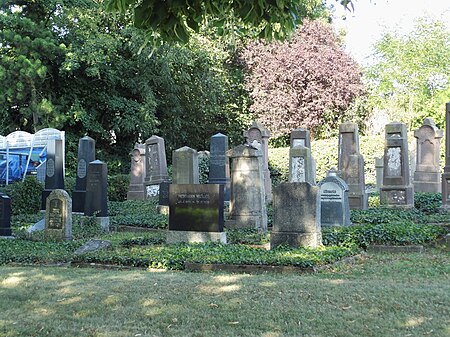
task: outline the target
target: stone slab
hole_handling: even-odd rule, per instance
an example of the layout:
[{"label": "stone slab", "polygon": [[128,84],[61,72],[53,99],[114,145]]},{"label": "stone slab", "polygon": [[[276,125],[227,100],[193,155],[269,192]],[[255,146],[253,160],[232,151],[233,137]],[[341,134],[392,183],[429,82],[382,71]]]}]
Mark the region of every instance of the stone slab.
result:
[{"label": "stone slab", "polygon": [[210,232],[190,231],[172,230],[168,230],[167,235],[166,243],[168,244],[185,242],[186,243],[202,243],[211,241],[216,242],[227,243],[226,236],[226,232]]},{"label": "stone slab", "polygon": [[313,233],[284,232],[272,232],[270,240],[270,248],[273,249],[281,245],[286,245],[292,247],[304,247],[317,248],[322,246],[322,236],[321,232]]},{"label": "stone slab", "polygon": [[112,246],[111,242],[107,240],[91,239],[82,246],[77,249],[74,253],[76,255],[82,255],[91,252],[93,252],[110,248]]},{"label": "stone slab", "polygon": [[315,273],[316,269],[313,267],[280,266],[264,265],[246,265],[238,264],[240,265],[220,264],[206,264],[185,262],[184,266],[186,271],[204,272],[217,271],[223,271],[233,273],[265,273],[269,272],[285,274],[289,274],[296,273],[300,274],[309,273]]}]

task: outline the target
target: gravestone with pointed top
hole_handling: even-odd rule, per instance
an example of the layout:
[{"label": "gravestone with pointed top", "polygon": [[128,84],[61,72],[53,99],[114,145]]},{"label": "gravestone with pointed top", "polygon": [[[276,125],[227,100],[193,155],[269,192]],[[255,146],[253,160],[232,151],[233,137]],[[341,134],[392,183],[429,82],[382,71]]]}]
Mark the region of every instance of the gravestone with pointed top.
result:
[{"label": "gravestone with pointed top", "polygon": [[173,151],[172,161],[173,159],[172,180],[172,184],[199,184],[199,174],[198,157],[198,153],[196,150],[186,146]]},{"label": "gravestone with pointed top", "polygon": [[85,197],[86,193],[87,171],[87,167],[89,163],[95,160],[95,140],[88,136],[80,138],[78,145],[77,172],[75,188],[72,195],[72,211],[77,212],[84,213]]},{"label": "gravestone with pointed top", "polygon": [[144,183],[145,175],[145,162],[146,164],[145,155],[145,144],[140,144],[136,143],[131,153],[130,183],[128,189],[127,196],[127,200],[145,200],[145,187]]},{"label": "gravestone with pointed top", "polygon": [[229,161],[225,154],[228,150],[228,136],[219,133],[211,137],[210,148],[209,175],[208,184],[219,184],[224,185],[224,200],[229,202],[230,198],[230,178]]},{"label": "gravestone with pointed top", "polygon": [[45,187],[42,193],[41,206],[41,210],[45,210],[46,204],[46,200],[50,193],[55,189],[64,189],[64,161],[63,140],[58,139],[48,140],[47,149],[46,170],[45,183]]},{"label": "gravestone with pointed top", "polygon": [[146,198],[159,195],[159,184],[163,182],[168,180],[167,165],[166,155],[165,150],[165,144],[164,139],[158,136],[154,135],[145,141],[145,155],[146,161],[144,166],[145,168],[145,177],[144,181],[145,189],[145,194]]}]

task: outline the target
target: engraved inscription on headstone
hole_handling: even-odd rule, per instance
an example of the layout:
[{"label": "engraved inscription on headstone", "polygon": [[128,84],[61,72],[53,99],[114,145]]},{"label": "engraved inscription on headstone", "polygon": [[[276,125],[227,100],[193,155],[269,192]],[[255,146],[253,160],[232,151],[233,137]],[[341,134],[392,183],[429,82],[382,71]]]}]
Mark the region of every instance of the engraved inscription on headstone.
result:
[{"label": "engraved inscription on headstone", "polygon": [[293,139],[292,142],[292,147],[299,146],[299,145],[303,146],[307,146],[305,144],[305,139]]},{"label": "engraved inscription on headstone", "polygon": [[52,199],[49,206],[48,213],[48,228],[51,229],[62,229],[63,225],[63,205],[61,200],[57,199]]},{"label": "engraved inscription on headstone", "polygon": [[53,177],[55,173],[55,163],[53,159],[51,158],[47,160],[46,167],[46,175],[49,177]]},{"label": "engraved inscription on headstone", "polygon": [[87,164],[85,160],[84,159],[80,159],[78,162],[77,170],[77,174],[79,178],[85,178],[87,173]]},{"label": "engraved inscription on headstone", "polygon": [[304,157],[292,157],[291,163],[292,167],[292,173],[293,171],[291,182],[304,182],[306,181],[305,168],[305,161]]},{"label": "engraved inscription on headstone", "polygon": [[401,151],[400,147],[389,147],[387,151],[387,175],[390,176],[400,176],[401,174],[401,159],[400,155]]},{"label": "engraved inscription on headstone", "polygon": [[72,201],[67,192],[61,189],[54,189],[47,198],[46,202],[45,225],[44,230],[46,237],[50,237],[56,239],[72,239]]}]

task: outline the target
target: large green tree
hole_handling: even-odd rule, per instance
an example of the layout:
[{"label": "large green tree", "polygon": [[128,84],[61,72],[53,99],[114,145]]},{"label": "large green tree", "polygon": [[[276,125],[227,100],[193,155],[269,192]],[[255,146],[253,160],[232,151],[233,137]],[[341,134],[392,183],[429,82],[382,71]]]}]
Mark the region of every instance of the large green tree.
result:
[{"label": "large green tree", "polygon": [[412,31],[405,33],[394,32],[386,33],[374,46],[374,64],[367,68],[365,74],[370,90],[370,96],[369,101],[372,107],[376,108],[375,113],[382,111],[388,114],[391,120],[397,120],[407,123],[412,129],[421,125],[425,117],[433,117],[439,126],[444,127],[444,116],[442,112],[446,102],[450,100],[450,31],[443,22],[424,18],[417,21]]}]

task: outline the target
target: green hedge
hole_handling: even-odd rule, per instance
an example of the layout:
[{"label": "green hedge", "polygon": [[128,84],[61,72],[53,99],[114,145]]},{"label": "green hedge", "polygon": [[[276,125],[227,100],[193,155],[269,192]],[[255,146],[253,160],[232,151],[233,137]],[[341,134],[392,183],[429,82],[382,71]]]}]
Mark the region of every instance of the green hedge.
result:
[{"label": "green hedge", "polygon": [[41,205],[42,192],[44,188],[42,184],[33,176],[26,176],[25,181],[18,181],[6,186],[1,188],[1,191],[7,195],[11,198],[11,210],[13,215],[26,214],[34,214],[40,211]]}]

